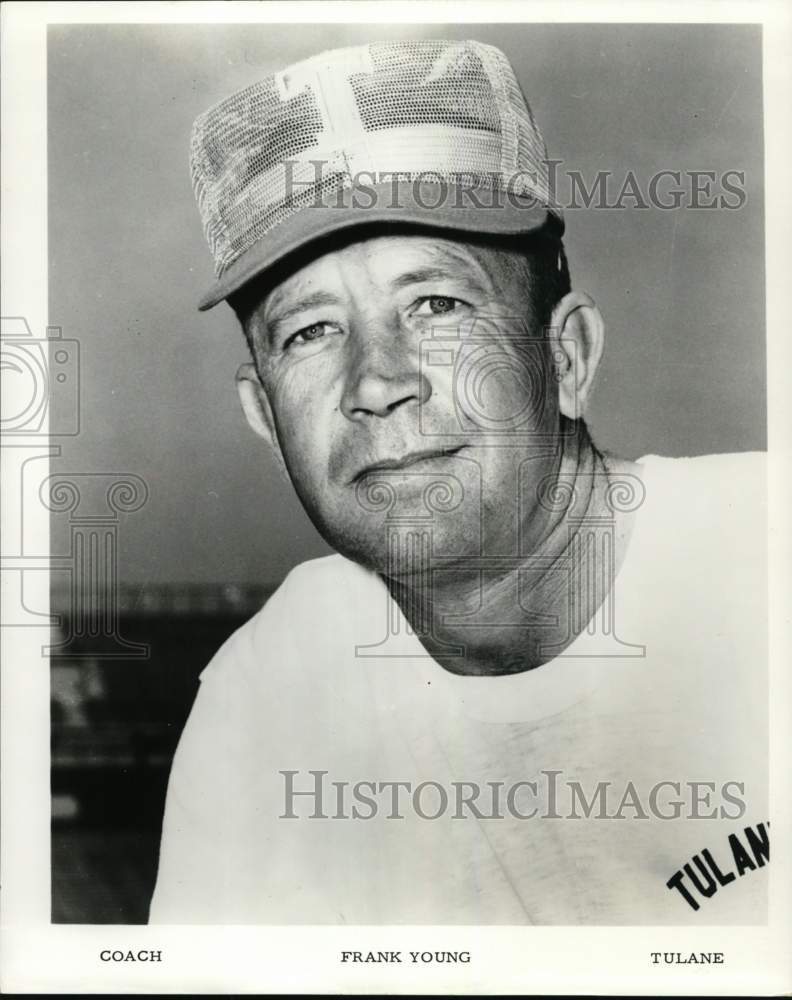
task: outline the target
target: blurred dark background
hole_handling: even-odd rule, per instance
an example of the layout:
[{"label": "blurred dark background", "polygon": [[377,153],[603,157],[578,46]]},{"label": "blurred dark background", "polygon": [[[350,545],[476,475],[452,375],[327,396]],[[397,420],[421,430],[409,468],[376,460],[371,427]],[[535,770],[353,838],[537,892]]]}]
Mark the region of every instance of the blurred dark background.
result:
[{"label": "blurred dark background", "polygon": [[[145,921],[154,878],[165,788],[172,755],[197,687],[199,673],[229,634],[255,611],[293,565],[328,551],[242,417],[233,384],[237,365],[246,360],[244,341],[227,306],[199,315],[195,305],[213,276],[189,181],[188,150],[192,119],[222,97],[292,62],[328,48],[390,38],[473,38],[499,46],[511,60],[560,171],[579,170],[590,185],[600,169],[614,173],[617,191],[628,170],[645,186],[659,170],[744,171],[747,202],[740,211],[569,210],[566,243],[574,284],[592,292],[606,319],[606,351],[588,418],[599,445],[630,458],[650,453],[680,456],[766,447],[761,29],[753,25],[509,24],[61,25],[48,27],[49,322],[79,344],[80,432],[62,441],[51,468],[64,474],[136,474],[148,487],[143,507],[114,517],[114,578],[82,604],[54,573],[53,610],[62,615],[52,662],[53,919],[58,922],[131,923]],[[53,515],[52,551],[67,563],[74,553],[74,515]],[[149,645],[148,659],[106,656],[113,629],[128,641]],[[102,628],[82,620],[108,611]]]},{"label": "blurred dark background", "polygon": [[[148,646],[148,657],[134,661],[101,655],[108,651],[107,630],[79,628],[75,637],[75,622],[65,613],[53,641],[65,647],[60,656],[56,649],[51,659],[52,920],[59,923],[145,923],[154,884],[167,779],[175,747],[197,689],[199,673],[229,635],[263,604],[270,590],[262,587],[161,585],[156,587],[120,587],[117,635],[126,641]],[[51,606],[69,611],[69,590],[55,587]]]}]

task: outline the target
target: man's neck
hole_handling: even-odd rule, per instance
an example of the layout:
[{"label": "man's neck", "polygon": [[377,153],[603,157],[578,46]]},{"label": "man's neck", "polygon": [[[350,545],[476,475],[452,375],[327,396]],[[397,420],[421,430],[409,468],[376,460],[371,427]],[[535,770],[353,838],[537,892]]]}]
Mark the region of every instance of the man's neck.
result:
[{"label": "man's neck", "polygon": [[494,569],[422,572],[402,579],[386,578],[389,590],[427,651],[443,666],[453,673],[486,676],[521,672],[542,665],[562,653],[586,627],[609,594],[625,554],[632,527],[632,516],[618,511],[610,499],[621,478],[636,476],[638,465],[605,457],[595,448],[582,422],[577,432],[565,441],[554,489],[541,491],[542,528],[529,555],[501,561]]}]

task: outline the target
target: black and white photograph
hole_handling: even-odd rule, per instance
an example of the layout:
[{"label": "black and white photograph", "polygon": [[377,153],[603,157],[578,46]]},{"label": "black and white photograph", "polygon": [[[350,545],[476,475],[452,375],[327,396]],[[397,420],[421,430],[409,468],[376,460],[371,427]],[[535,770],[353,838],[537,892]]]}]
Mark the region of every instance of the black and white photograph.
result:
[{"label": "black and white photograph", "polygon": [[[4,8],[4,145],[43,143],[27,168],[4,152],[5,252],[19,238],[20,256],[4,269],[2,322],[4,877],[10,984],[23,993],[57,982],[24,966],[17,928],[36,926],[75,990],[375,992],[587,992],[615,982],[639,994],[788,990],[789,897],[775,845],[789,841],[789,810],[778,783],[789,711],[789,433],[784,421],[783,269],[790,253],[770,240],[789,224],[789,196],[772,198],[779,156],[790,144],[769,111],[788,104],[789,71],[769,59],[791,27],[779,4],[715,21],[636,16],[531,20],[531,7],[442,5],[420,18],[417,5],[288,5],[141,4],[116,17],[106,5],[43,5]],[[18,235],[38,205],[31,249]],[[270,954],[244,970],[231,955]],[[516,957],[523,952],[543,971],[534,979]]]}]

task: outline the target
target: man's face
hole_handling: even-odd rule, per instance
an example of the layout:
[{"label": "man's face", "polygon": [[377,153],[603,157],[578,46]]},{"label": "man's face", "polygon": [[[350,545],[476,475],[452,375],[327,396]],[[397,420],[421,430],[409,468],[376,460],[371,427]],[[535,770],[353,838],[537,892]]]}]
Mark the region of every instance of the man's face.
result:
[{"label": "man's face", "polygon": [[432,555],[461,561],[477,555],[516,556],[531,546],[527,534],[541,533],[541,509],[536,500],[536,484],[558,466],[559,410],[548,345],[541,330],[532,328],[528,279],[516,256],[435,236],[401,235],[369,238],[326,253],[290,275],[267,295],[253,320],[261,384],[268,400],[273,434],[298,495],[315,525],[334,549],[382,573],[409,574],[410,567],[389,562],[388,527],[411,526],[429,531]]}]

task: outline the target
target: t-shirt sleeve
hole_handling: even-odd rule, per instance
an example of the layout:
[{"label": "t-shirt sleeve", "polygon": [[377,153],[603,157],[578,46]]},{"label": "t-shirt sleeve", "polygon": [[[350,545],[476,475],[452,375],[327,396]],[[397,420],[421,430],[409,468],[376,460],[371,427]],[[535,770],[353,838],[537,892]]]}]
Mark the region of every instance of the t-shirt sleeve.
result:
[{"label": "t-shirt sleeve", "polygon": [[[172,766],[167,793],[156,885],[150,907],[149,922],[183,924],[236,922],[230,916],[238,916],[238,899],[243,895],[251,857],[248,839],[265,804],[261,783],[262,734],[266,727],[262,675],[271,663],[278,669],[289,666],[290,653],[281,646],[288,640],[282,587],[261,611],[226,642],[201,675],[199,689],[179,743]],[[269,639],[262,653],[258,637],[263,633]]]},{"label": "t-shirt sleeve", "polygon": [[224,827],[232,821],[229,778],[239,773],[239,747],[234,728],[239,722],[239,693],[233,683],[223,683],[222,678],[233,674],[234,651],[232,647],[220,651],[212,664],[212,671],[205,672],[175,755],[168,784],[156,887],[151,904],[149,919],[150,923],[199,923],[212,921],[211,903],[222,894],[231,874],[225,856],[233,847],[231,840],[224,843]]}]

